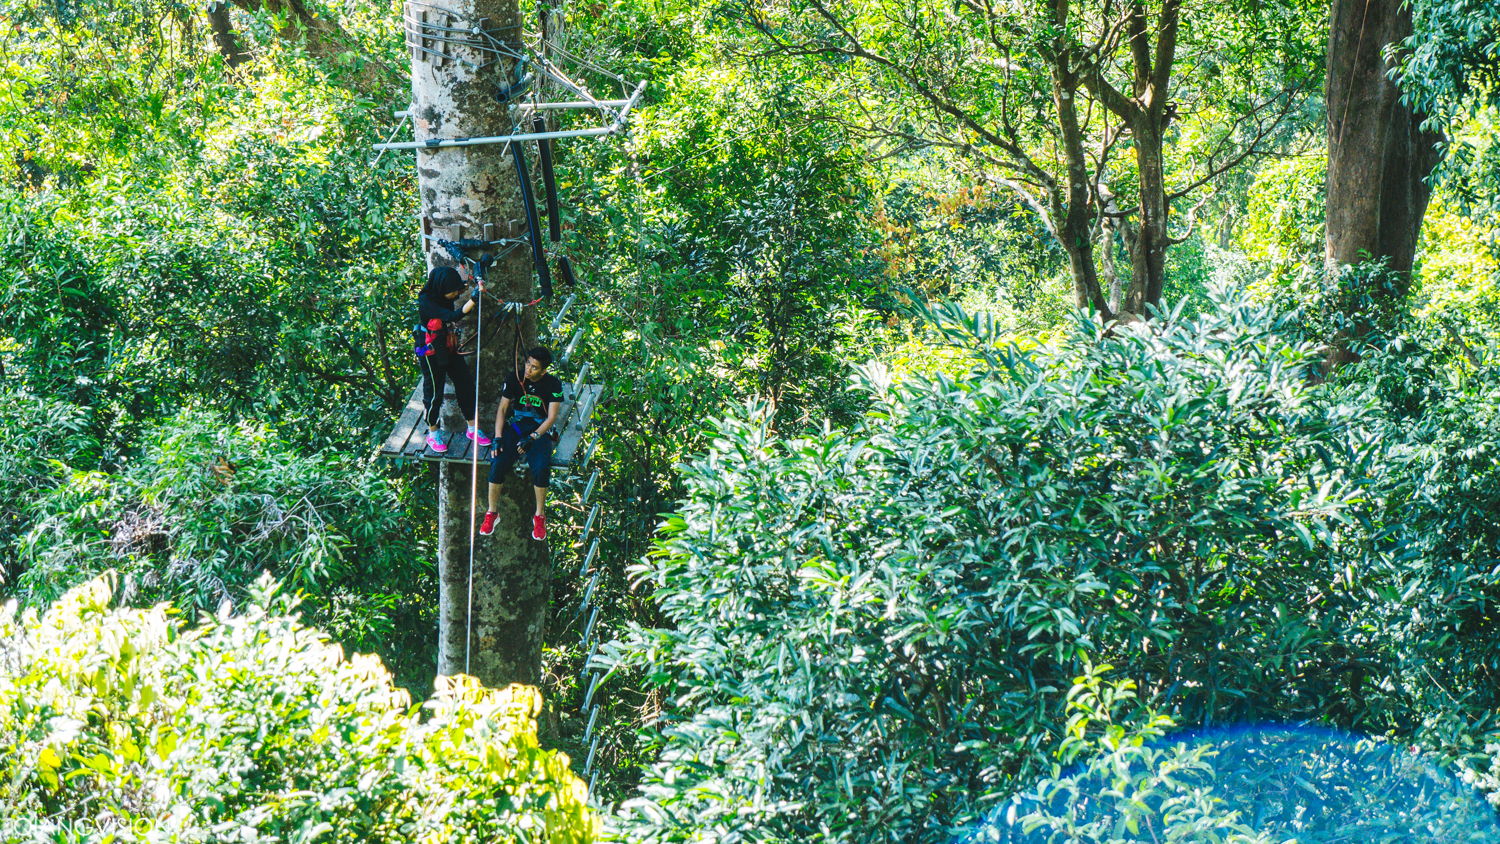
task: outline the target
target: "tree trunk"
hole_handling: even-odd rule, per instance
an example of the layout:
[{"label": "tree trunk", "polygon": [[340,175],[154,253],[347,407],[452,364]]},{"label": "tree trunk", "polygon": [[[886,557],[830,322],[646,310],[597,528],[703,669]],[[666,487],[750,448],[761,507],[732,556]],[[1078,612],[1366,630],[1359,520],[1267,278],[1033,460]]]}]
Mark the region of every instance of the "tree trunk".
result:
[{"label": "tree trunk", "polygon": [[1394,285],[1386,293],[1403,299],[1407,295],[1420,227],[1431,192],[1426,180],[1438,161],[1441,135],[1421,130],[1422,117],[1400,102],[1400,93],[1388,75],[1393,65],[1384,58],[1385,49],[1412,34],[1411,14],[1401,0],[1333,0],[1326,69],[1326,99],[1328,123],[1328,151],[1326,225],[1326,259],[1331,274],[1343,266],[1387,258]]},{"label": "tree trunk", "polygon": [[[1091,200],[1094,190],[1077,113],[1077,94],[1080,83],[1077,75],[1069,66],[1070,59],[1066,51],[1061,50],[1051,70],[1054,101],[1058,122],[1060,146],[1066,161],[1065,197],[1054,187],[1051,191],[1054,218],[1057,222],[1055,234],[1067,255],[1074,284],[1075,308],[1097,312],[1105,322],[1114,317],[1100,286],[1095,263],[1091,229],[1094,215]],[[1066,15],[1065,4],[1059,14]]]},{"label": "tree trunk", "polygon": [[[468,465],[441,463],[438,482],[440,599],[438,673],[469,673],[491,687],[516,682],[534,684],[539,680],[545,618],[550,596],[551,572],[546,543],[531,540],[532,490],[528,482],[508,477],[493,537],[477,537],[475,530],[486,508],[488,463],[481,459],[475,484]],[[513,125],[507,106],[500,104],[495,91],[513,81],[514,60],[469,46],[445,44],[423,36],[479,25],[519,50],[520,21],[516,0],[449,0],[442,12],[425,5],[408,5],[408,44],[412,46],[412,100],[416,139],[493,136],[509,134]],[[515,168],[505,145],[489,145],[416,152],[423,231],[448,239],[525,237],[526,216]],[[515,370],[513,327],[508,323],[501,333],[469,361],[477,376],[480,427],[491,433],[500,389],[507,374]],[[520,247],[497,261],[489,271],[488,290],[504,302],[533,301],[532,257]],[[521,321],[523,349],[534,345],[538,326],[535,308],[527,308]],[[461,432],[465,423],[454,404],[444,408],[444,429]],[[431,241],[424,241],[429,267],[452,263],[449,257]],[[447,58],[422,51],[422,46],[454,57]],[[486,313],[486,320],[501,318],[499,313]]]},{"label": "tree trunk", "polygon": [[1132,252],[1132,277],[1129,301],[1124,310],[1143,316],[1147,315],[1149,306],[1161,306],[1166,278],[1166,256],[1170,243],[1164,169],[1162,158],[1163,139],[1159,128],[1147,112],[1132,129],[1139,182],[1139,220]]},{"label": "tree trunk", "polygon": [[1096,189],[1100,207],[1101,220],[1099,246],[1097,252],[1103,272],[1104,280],[1108,282],[1108,305],[1111,312],[1118,314],[1122,309],[1123,286],[1115,265],[1115,241],[1118,236],[1130,243],[1130,239],[1126,238],[1124,222],[1118,215],[1120,210],[1115,197],[1108,185],[1101,181]]},{"label": "tree trunk", "polygon": [[206,7],[214,42],[229,68],[235,68],[247,60],[248,56],[239,50],[230,17],[230,4],[214,0]]},{"label": "tree trunk", "polygon": [[1177,44],[1181,7],[1180,0],[1163,0],[1152,37],[1145,4],[1137,0],[1131,3],[1122,22],[1131,57],[1132,81],[1130,96],[1114,87],[1104,76],[1105,67],[1098,63],[1082,72],[1082,80],[1092,95],[1129,127],[1136,156],[1139,185],[1139,220],[1132,242],[1132,282],[1121,311],[1144,316],[1149,305],[1159,305],[1164,294],[1166,253],[1170,244],[1163,150],[1166,128],[1170,118],[1167,103]]}]

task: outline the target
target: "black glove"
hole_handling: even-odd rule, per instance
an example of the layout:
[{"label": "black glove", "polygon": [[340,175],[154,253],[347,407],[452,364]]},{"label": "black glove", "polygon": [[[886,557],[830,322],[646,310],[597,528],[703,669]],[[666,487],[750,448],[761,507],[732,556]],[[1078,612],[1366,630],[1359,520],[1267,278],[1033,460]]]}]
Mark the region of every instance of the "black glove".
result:
[{"label": "black glove", "polygon": [[482,294],[482,287],[477,283],[472,289],[470,293],[470,299],[476,302],[479,300]]}]

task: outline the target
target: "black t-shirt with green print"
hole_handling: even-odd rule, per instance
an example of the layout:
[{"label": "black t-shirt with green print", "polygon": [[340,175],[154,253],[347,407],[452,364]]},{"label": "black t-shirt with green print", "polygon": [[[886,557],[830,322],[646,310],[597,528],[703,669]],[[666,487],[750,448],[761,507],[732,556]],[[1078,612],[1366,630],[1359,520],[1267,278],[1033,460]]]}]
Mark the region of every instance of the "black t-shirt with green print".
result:
[{"label": "black t-shirt with green print", "polygon": [[512,418],[516,421],[528,420],[533,423],[533,427],[545,421],[548,415],[549,404],[563,401],[563,389],[560,380],[551,374],[544,374],[535,382],[519,378],[515,374],[511,374],[504,383],[501,396],[510,400],[512,407]]}]

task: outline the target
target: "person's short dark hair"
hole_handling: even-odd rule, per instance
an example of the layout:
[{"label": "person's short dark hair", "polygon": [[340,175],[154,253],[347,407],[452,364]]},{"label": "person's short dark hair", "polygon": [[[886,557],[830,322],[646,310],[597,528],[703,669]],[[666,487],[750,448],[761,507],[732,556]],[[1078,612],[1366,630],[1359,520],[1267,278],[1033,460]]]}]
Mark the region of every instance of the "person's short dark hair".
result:
[{"label": "person's short dark hair", "polygon": [[553,361],[553,355],[546,347],[538,346],[531,349],[527,352],[527,357],[536,360],[544,369],[550,367]]}]

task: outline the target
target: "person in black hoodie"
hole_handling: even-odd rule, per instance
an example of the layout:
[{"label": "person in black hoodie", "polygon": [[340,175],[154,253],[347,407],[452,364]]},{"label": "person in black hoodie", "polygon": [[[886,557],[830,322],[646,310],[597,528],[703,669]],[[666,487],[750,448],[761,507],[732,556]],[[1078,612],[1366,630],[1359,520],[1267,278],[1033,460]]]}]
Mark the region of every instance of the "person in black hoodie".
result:
[{"label": "person in black hoodie", "polygon": [[[480,446],[489,446],[492,440],[475,426],[477,403],[474,379],[463,356],[456,353],[456,336],[451,330],[452,325],[472,311],[483,288],[481,284],[469,289],[467,269],[442,266],[432,269],[418,296],[419,327],[415,331],[416,351],[421,369],[425,418],[428,424],[427,447],[435,453],[445,453],[448,447],[441,430],[441,410],[445,381],[451,377],[460,409],[468,423],[466,435]],[[459,308],[453,306],[462,295],[467,298]]]}]

